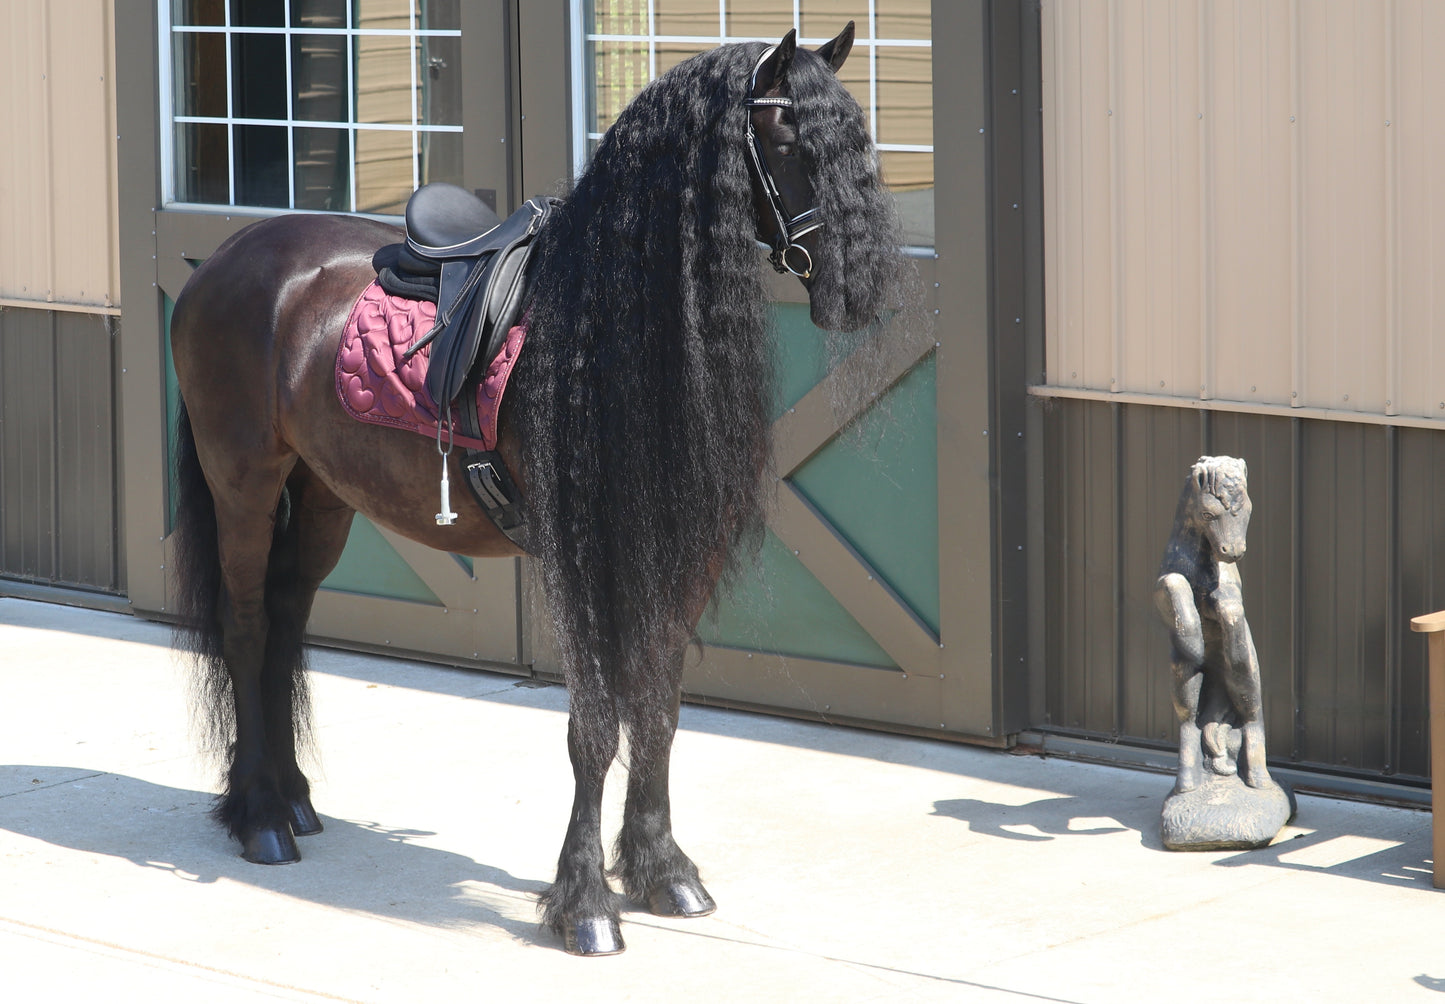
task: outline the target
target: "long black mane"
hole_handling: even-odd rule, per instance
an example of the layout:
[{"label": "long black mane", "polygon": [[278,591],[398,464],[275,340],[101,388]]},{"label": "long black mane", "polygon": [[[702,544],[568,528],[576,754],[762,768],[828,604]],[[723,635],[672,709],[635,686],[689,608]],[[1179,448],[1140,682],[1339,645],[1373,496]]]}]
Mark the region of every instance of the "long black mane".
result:
[{"label": "long black mane", "polygon": [[[765,507],[769,417],[774,398],[773,351],[746,149],[744,99],[762,44],[728,45],[687,60],[648,86],[617,119],[536,248],[527,345],[513,378],[510,412],[523,444],[530,548],[537,557],[568,677],[615,678],[664,666],[687,641],[694,617],[714,578],[761,536]],[[799,49],[787,79],[795,102],[800,147],[824,222],[812,297],[814,321],[833,329],[857,328],[897,304],[899,265],[896,223],[859,107],[821,58]]]}]

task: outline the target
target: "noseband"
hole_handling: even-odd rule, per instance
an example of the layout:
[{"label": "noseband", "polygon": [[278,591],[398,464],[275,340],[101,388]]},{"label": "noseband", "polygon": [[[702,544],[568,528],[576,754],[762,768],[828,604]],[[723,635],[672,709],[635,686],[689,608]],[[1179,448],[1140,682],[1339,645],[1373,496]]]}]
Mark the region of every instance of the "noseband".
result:
[{"label": "noseband", "polygon": [[[788,216],[781,194],[764,158],[761,142],[753,126],[752,110],[761,107],[793,108],[794,103],[791,97],[769,97],[747,98],[742,103],[748,111],[747,120],[748,148],[752,162],[775,219],[776,229],[769,261],[778,273],[790,273],[803,279],[811,278],[813,264],[810,253],[797,240],[825,226],[814,206],[794,216]],[[771,53],[769,48],[763,55],[754,71],[753,80],[755,86],[757,70]]]}]

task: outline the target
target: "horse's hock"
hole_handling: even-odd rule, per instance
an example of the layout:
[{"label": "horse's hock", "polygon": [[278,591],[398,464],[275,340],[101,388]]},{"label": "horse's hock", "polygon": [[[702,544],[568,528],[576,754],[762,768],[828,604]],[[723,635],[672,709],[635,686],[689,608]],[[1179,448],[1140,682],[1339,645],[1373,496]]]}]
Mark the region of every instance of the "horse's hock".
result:
[{"label": "horse's hock", "polygon": [[1186,477],[1154,592],[1156,607],[1170,633],[1173,701],[1179,728],[1179,765],[1175,787],[1166,799],[1161,816],[1161,837],[1170,850],[1251,849],[1269,844],[1295,812],[1294,794],[1269,775],[1262,709],[1260,667],[1244,609],[1242,585],[1236,562],[1244,555],[1252,505],[1247,492],[1247,466],[1233,457],[1200,457]]}]

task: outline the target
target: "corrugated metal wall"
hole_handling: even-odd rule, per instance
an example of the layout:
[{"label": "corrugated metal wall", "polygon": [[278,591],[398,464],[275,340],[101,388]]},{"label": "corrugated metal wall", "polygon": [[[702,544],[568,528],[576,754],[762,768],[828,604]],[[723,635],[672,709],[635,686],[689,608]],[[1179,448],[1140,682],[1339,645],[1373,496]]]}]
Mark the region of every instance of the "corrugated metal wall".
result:
[{"label": "corrugated metal wall", "polygon": [[1445,5],[1425,0],[1044,0],[1042,16],[1047,331],[1044,384],[1033,388],[1045,438],[1042,467],[1043,623],[1034,626],[1045,693],[1034,705],[1046,730],[1172,747],[1168,639],[1150,598],[1185,472],[1201,453],[1230,454],[1247,460],[1255,509],[1243,575],[1246,609],[1262,663],[1270,753],[1279,762],[1343,773],[1420,782],[1429,774],[1423,643],[1408,632],[1408,617],[1445,606],[1445,325],[1434,290],[1445,287],[1445,189],[1438,167],[1445,152]]},{"label": "corrugated metal wall", "polygon": [[0,4],[0,90],[6,99],[0,105],[0,295],[0,303],[53,304],[111,313],[120,305],[112,0],[30,0]]},{"label": "corrugated metal wall", "polygon": [[1433,292],[1445,279],[1445,185],[1438,168],[1445,148],[1445,60],[1445,5],[1428,0],[1046,0],[1042,11],[1048,299],[1047,381],[1051,386],[1321,408],[1366,414],[1445,418],[1445,318]]},{"label": "corrugated metal wall", "polygon": [[118,324],[111,318],[69,312],[0,307],[0,575],[119,592],[124,588],[118,520],[114,374]]}]

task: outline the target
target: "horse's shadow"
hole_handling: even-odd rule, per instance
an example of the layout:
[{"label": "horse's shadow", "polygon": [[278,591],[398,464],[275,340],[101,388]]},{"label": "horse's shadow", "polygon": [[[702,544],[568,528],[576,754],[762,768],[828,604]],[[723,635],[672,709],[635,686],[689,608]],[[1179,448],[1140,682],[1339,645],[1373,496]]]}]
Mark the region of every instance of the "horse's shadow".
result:
[{"label": "horse's shadow", "polygon": [[[239,856],[239,845],[225,836],[206,815],[214,799],[210,793],[167,786],[120,774],[55,767],[0,765],[0,793],[17,792],[0,800],[0,828],[60,847],[127,860],[139,867],[168,872],[183,881],[207,884],[224,879],[337,908],[441,927],[489,924],[522,941],[536,941],[540,930],[536,919],[527,919],[545,882],[518,878],[505,870],[419,842],[434,833],[323,815],[324,833],[301,841],[303,861],[299,867],[267,867],[248,863]],[[46,789],[71,788],[80,802],[59,807]],[[516,908],[505,914],[486,900],[513,900]],[[498,891],[493,897],[471,886],[475,883]]]}]

